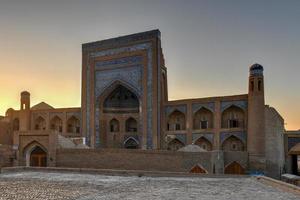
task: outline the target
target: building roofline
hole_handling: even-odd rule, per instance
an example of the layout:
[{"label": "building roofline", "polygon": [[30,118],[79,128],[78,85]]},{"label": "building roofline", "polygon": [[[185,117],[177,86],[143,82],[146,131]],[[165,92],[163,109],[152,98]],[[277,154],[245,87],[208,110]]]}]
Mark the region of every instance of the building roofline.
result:
[{"label": "building roofline", "polygon": [[106,47],[115,45],[126,44],[132,42],[141,40],[145,40],[159,37],[160,39],[161,33],[158,29],[154,29],[154,30],[147,31],[133,34],[116,37],[93,42],[83,43],[82,46],[83,49],[92,49],[98,47]]}]

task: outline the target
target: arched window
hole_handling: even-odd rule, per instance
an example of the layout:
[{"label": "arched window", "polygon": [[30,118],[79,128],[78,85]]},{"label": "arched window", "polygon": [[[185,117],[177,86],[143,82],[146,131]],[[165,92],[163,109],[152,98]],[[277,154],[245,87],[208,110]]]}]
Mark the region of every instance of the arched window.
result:
[{"label": "arched window", "polygon": [[55,116],[55,118],[54,116],[50,122],[50,129],[56,131],[60,132],[60,134],[63,130],[62,129],[62,124],[63,124],[61,119],[57,116]]},{"label": "arched window", "polygon": [[138,145],[139,147],[138,143],[139,142],[134,139],[134,138],[130,138],[126,140],[124,144],[124,147],[128,149],[138,149]]},{"label": "arched window", "polygon": [[184,143],[183,143],[177,139],[176,138],[174,139],[168,143],[167,151],[168,150],[173,151],[177,151],[179,149],[184,147],[185,146]]},{"label": "arched window", "polygon": [[67,121],[67,132],[70,133],[80,133],[80,122],[78,118],[74,116],[70,117]]},{"label": "arched window", "polygon": [[260,79],[258,82],[258,91],[262,91],[261,90],[262,81]]},{"label": "arched window", "polygon": [[44,118],[40,116],[35,120],[34,129],[37,130],[45,130],[46,128],[46,122]]},{"label": "arched window", "polygon": [[207,170],[200,165],[195,165],[190,171],[190,173],[193,173],[206,174],[208,173]]},{"label": "arched window", "polygon": [[104,112],[107,113],[138,113],[139,111],[139,102],[138,98],[135,94],[125,87],[121,85],[118,85],[107,97],[104,102]]},{"label": "arched window", "polygon": [[222,114],[222,128],[244,128],[245,119],[245,115],[243,110],[242,109],[238,107],[233,105],[225,110]]},{"label": "arched window", "polygon": [[167,123],[167,130],[170,131],[174,131],[185,130],[185,125],[186,121],[184,113],[181,112],[177,110],[174,111],[169,115]]},{"label": "arched window", "polygon": [[15,118],[13,121],[13,131],[19,131],[19,129],[20,123],[18,118]]},{"label": "arched window", "polygon": [[197,140],[196,141],[194,144],[199,146],[203,149],[207,151],[212,151],[212,146],[211,142],[206,139],[207,138],[202,137]]},{"label": "arched window", "polygon": [[126,120],[126,132],[137,132],[137,122],[134,118],[130,117],[130,118]]},{"label": "arched window", "polygon": [[109,124],[110,130],[110,132],[119,132],[119,121],[118,120],[114,118],[115,119],[110,120]]},{"label": "arched window", "polygon": [[225,151],[244,151],[245,149],[243,142],[238,138],[234,136],[231,136],[225,140],[222,145],[222,149]]},{"label": "arched window", "polygon": [[193,129],[197,130],[200,129],[205,129],[212,128],[213,126],[213,113],[209,110],[203,107],[197,111],[194,115],[193,124]]}]

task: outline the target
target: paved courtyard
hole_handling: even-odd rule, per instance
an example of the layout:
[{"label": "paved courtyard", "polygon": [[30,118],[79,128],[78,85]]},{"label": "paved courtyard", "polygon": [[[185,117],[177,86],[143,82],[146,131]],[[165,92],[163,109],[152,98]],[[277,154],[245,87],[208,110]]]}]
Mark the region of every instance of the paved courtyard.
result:
[{"label": "paved courtyard", "polygon": [[299,197],[291,193],[283,192],[277,189],[258,182],[252,178],[167,178],[157,177],[153,178],[145,177],[125,177],[81,174],[63,173],[27,172],[17,172],[19,173],[0,174],[0,200],[9,199],[13,200],[18,199],[38,199],[42,200],[51,199],[55,200],[66,199],[72,199],[87,200],[91,199],[112,200],[116,199],[121,200],[159,200],[163,199],[168,200],[188,200],[192,199],[207,200],[241,200],[239,199],[248,200],[263,200],[267,199],[274,200],[299,200]]}]

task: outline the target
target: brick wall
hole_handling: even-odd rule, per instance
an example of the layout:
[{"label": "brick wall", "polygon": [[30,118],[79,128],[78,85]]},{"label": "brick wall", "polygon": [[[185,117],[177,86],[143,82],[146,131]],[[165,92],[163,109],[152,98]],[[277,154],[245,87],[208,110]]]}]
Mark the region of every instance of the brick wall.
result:
[{"label": "brick wall", "polygon": [[12,163],[14,155],[13,150],[12,152],[12,147],[8,145],[0,145],[0,168],[4,167],[8,167],[12,166],[13,163]]},{"label": "brick wall", "polygon": [[[180,172],[189,172],[195,165],[199,164],[211,174],[213,171],[213,165],[216,173],[223,173],[224,162],[223,157],[224,159],[223,153],[209,152],[192,153],[188,152],[174,152],[151,150],[144,151],[144,150],[111,149],[103,149],[99,150],[91,149],[58,149],[56,157],[56,167],[84,168],[113,169],[132,170],[159,171]],[[234,157],[239,161],[242,160],[242,164],[246,164],[247,160],[247,153],[242,152]]]}]

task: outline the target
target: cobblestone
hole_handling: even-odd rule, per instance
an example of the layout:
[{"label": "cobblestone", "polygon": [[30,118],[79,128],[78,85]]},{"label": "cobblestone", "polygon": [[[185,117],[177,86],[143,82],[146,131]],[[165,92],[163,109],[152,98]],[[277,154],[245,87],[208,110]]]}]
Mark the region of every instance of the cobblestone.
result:
[{"label": "cobblestone", "polygon": [[168,200],[189,200],[193,199],[210,200],[233,200],[237,199],[250,200],[254,199],[259,200],[271,199],[272,200],[298,200],[300,196],[278,190],[270,186],[265,185],[252,178],[169,178],[157,177],[153,178],[147,177],[131,177],[109,176],[84,174],[33,172],[17,172],[19,173],[0,174],[0,200],[13,200],[18,199],[22,200],[33,199],[37,200],[68,199],[91,200],[95,199],[112,200],[116,199],[135,200],[159,200],[163,199]]}]

